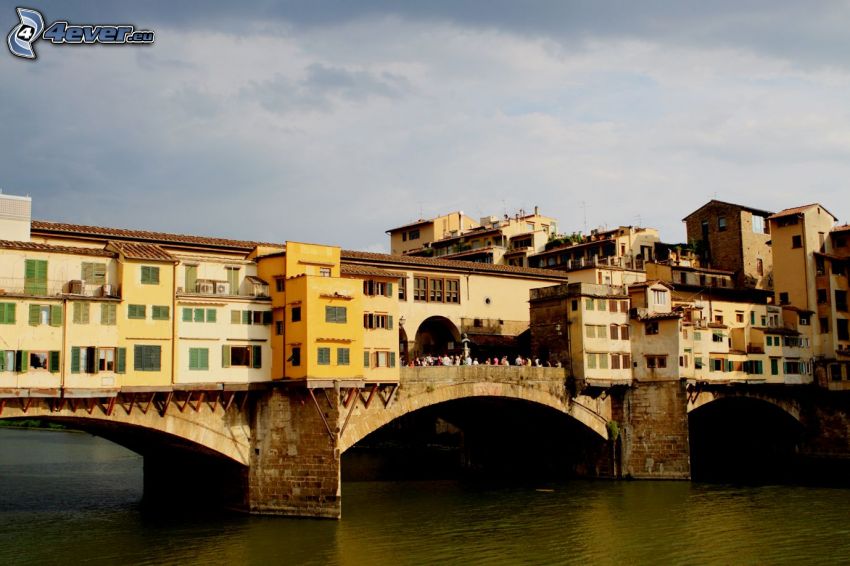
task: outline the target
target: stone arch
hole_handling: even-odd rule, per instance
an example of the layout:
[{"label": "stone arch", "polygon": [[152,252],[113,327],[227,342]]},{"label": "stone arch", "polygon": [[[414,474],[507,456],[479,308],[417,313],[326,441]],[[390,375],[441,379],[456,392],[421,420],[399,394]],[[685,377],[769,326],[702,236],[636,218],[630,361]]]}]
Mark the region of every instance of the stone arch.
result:
[{"label": "stone arch", "polygon": [[460,332],[455,324],[447,318],[442,316],[431,316],[421,322],[416,332],[414,351],[411,355],[441,355],[446,353],[457,354],[462,351]]},{"label": "stone arch", "polygon": [[793,401],[785,400],[780,400],[768,395],[765,395],[750,391],[746,392],[740,392],[734,391],[726,392],[702,391],[695,395],[692,395],[688,402],[687,411],[689,413],[693,412],[713,402],[725,399],[737,398],[742,399],[747,399],[768,404],[778,408],[796,421],[801,423],[801,412],[799,404]]},{"label": "stone arch", "polygon": [[608,440],[607,422],[605,418],[575,399],[565,403],[560,397],[540,388],[497,382],[465,382],[438,388],[426,393],[421,392],[401,396],[387,407],[364,411],[361,406],[353,409],[361,414],[353,417],[341,435],[338,447],[342,453],[373,432],[402,416],[420,409],[442,403],[462,399],[478,397],[499,397],[526,401],[550,408],[574,418],[595,433],[603,440]]}]

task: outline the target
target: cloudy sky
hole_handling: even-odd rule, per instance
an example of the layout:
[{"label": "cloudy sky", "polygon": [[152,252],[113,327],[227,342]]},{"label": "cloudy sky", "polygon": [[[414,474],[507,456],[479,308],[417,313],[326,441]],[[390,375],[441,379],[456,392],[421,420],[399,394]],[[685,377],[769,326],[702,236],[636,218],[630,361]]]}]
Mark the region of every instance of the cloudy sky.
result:
[{"label": "cloudy sky", "polygon": [[[389,248],[384,230],[419,218],[459,209],[474,217],[534,208],[559,219],[562,231],[637,223],[660,228],[665,241],[684,240],[683,217],[713,197],[773,211],[819,200],[843,222],[850,220],[850,5],[846,2],[771,2],[444,1],[315,1],[215,5],[208,2],[135,2],[30,2],[49,22],[62,19],[79,24],[129,24],[156,31],[156,44],[148,47],[87,46],[61,47],[37,41],[38,61],[18,60],[5,49],[0,58],[0,187],[7,193],[32,195],[37,219],[273,241],[302,240],[380,251]],[[0,8],[0,29],[5,35],[18,23],[13,3]]]}]

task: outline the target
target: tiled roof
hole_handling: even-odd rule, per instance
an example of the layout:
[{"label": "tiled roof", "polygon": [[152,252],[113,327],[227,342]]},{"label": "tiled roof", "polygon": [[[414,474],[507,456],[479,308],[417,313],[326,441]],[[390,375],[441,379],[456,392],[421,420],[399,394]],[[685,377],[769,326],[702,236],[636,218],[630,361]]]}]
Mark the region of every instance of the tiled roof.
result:
[{"label": "tiled roof", "polygon": [[159,246],[155,244],[138,243],[130,242],[110,241],[109,246],[113,248],[127,259],[162,261],[175,261],[175,257],[168,253]]},{"label": "tiled roof", "polygon": [[115,253],[104,249],[79,247],[63,246],[32,242],[28,242],[0,240],[0,248],[9,249],[15,249],[29,251],[38,251],[79,255],[85,255],[103,257],[117,257]]},{"label": "tiled roof", "polygon": [[396,279],[405,277],[404,273],[389,271],[378,268],[344,263],[341,266],[341,274],[344,275],[367,276],[377,277],[392,278]]},{"label": "tiled roof", "polygon": [[251,275],[246,275],[245,280],[251,283],[256,284],[268,285],[268,283],[264,280],[259,277]]},{"label": "tiled roof", "polygon": [[433,222],[433,219],[419,219],[419,220],[394,228],[384,231],[387,233],[389,233],[404,229],[409,228]]},{"label": "tiled roof", "polygon": [[746,206],[717,200],[713,199],[699,208],[695,211],[687,215],[683,220],[684,221],[698,213],[705,208],[713,205],[728,206],[738,208],[760,216],[765,216],[767,217],[773,214],[772,212],[753,208]]},{"label": "tiled roof", "polygon": [[249,251],[258,245],[280,245],[262,242],[258,242],[209,237],[115,228],[62,223],[37,220],[33,220],[31,224],[31,231],[36,234],[48,234],[95,237],[107,240],[143,240],[156,243],[187,244],[199,246],[223,247]]},{"label": "tiled roof", "polygon": [[837,226],[832,229],[831,232],[842,232],[850,230],[850,224],[845,224],[843,225]]},{"label": "tiled roof", "polygon": [[781,327],[753,327],[753,330],[757,330],[761,331],[766,334],[772,334],[788,336],[798,336],[802,334],[799,331],[787,328]]},{"label": "tiled roof", "polygon": [[641,321],[648,321],[670,319],[675,319],[682,318],[681,313],[673,312],[668,312],[666,313],[651,313],[640,316],[637,318]]},{"label": "tiled roof", "polygon": [[818,203],[812,203],[810,204],[792,208],[785,209],[769,217],[769,219],[774,219],[778,218],[802,213],[809,209],[813,207],[818,207],[822,208],[825,212],[834,218],[837,218],[824,207]]},{"label": "tiled roof", "polygon": [[489,264],[445,259],[392,255],[379,253],[348,250],[342,250],[341,255],[342,262],[373,262],[401,266],[445,269],[470,272],[497,273],[529,276],[566,281],[567,277],[561,272],[552,270],[493,264]]},{"label": "tiled roof", "polygon": [[670,289],[674,289],[673,285],[665,281],[658,279],[653,280],[649,280],[641,282],[634,283],[629,285],[629,289],[633,288],[638,289],[653,286],[651,285],[660,284]]}]

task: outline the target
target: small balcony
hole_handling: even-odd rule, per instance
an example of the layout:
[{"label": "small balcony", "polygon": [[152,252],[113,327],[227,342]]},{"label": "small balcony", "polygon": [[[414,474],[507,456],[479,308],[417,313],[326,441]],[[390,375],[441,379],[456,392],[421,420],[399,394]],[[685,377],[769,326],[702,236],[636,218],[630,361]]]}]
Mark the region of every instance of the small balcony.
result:
[{"label": "small balcony", "polygon": [[34,282],[21,278],[0,278],[0,296],[48,297],[65,296],[98,297],[119,297],[117,285],[109,284],[89,284],[82,280],[50,280]]}]

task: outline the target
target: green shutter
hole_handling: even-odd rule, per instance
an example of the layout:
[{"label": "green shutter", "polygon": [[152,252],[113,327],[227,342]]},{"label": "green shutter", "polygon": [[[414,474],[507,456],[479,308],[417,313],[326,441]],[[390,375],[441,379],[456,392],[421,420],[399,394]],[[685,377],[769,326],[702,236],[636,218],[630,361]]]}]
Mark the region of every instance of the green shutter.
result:
[{"label": "green shutter", "polygon": [[262,368],[262,347],[258,345],[254,345],[252,348],[252,368]]},{"label": "green shutter", "polygon": [[122,374],[126,372],[126,348],[116,348],[116,373]]},{"label": "green shutter", "polygon": [[245,310],[247,311],[242,311],[242,324],[251,324],[252,322],[252,315],[250,310]]},{"label": "green shutter", "polygon": [[396,366],[396,353],[394,352],[390,352],[389,355],[389,367],[393,368],[394,367]]},{"label": "green shutter", "polygon": [[29,324],[36,326],[40,324],[40,312],[41,308],[40,305],[34,304],[29,304]]},{"label": "green shutter", "polygon": [[206,318],[207,322],[213,323],[216,322],[217,317],[217,313],[216,309],[212,308],[206,310]]},{"label": "green shutter", "polygon": [[0,323],[5,324],[15,324],[16,320],[15,319],[16,307],[16,303],[0,303]]},{"label": "green shutter", "polygon": [[52,305],[50,308],[50,326],[62,326],[62,305]]},{"label": "green shutter", "polygon": [[152,320],[170,320],[170,306],[160,306],[156,305],[152,307]]},{"label": "green shutter", "polygon": [[71,373],[80,373],[80,363],[81,359],[80,352],[80,347],[71,347]]},{"label": "green shutter", "polygon": [[143,353],[144,351],[142,346],[138,345],[134,345],[133,352],[133,369],[137,371],[143,368],[144,361],[144,357]]},{"label": "green shutter", "polygon": [[149,266],[141,266],[141,284],[159,284],[159,267]]},{"label": "green shutter", "polygon": [[225,368],[230,367],[231,353],[230,349],[232,348],[228,345],[222,345],[222,367]]},{"label": "green shutter", "polygon": [[205,309],[201,308],[196,308],[194,309],[193,318],[194,322],[204,322],[205,318]]},{"label": "green shutter", "polygon": [[32,295],[47,295],[47,260],[28,260],[25,261],[25,293]]},{"label": "green shutter", "polygon": [[363,364],[365,369],[369,369],[370,367],[370,354],[368,351],[364,351],[364,357]]},{"label": "green shutter", "polygon": [[182,321],[185,322],[192,322],[193,320],[193,309],[189,308],[183,308],[182,311]]},{"label": "green shutter", "polygon": [[6,364],[6,352],[1,350],[0,351],[0,372],[2,372],[7,371]]},{"label": "green shutter", "polygon": [[184,291],[190,293],[195,292],[197,280],[197,266],[187,265],[185,268],[185,287]]},{"label": "green shutter", "polygon": [[209,352],[208,348],[201,348],[199,356],[199,363],[200,369],[207,370],[209,369]]},{"label": "green shutter", "polygon": [[59,371],[60,361],[60,351],[49,351],[49,372],[55,373]]},{"label": "green shutter", "polygon": [[189,348],[189,370],[195,370],[199,369],[198,357],[199,353],[199,349],[195,348]]},{"label": "green shutter", "polygon": [[391,283],[387,283],[386,286],[386,291],[387,289],[386,296],[388,297],[392,297],[393,295],[393,284]]},{"label": "green shutter", "polygon": [[29,368],[28,362],[29,362],[29,351],[18,351],[17,354],[16,367],[17,365],[18,372],[23,373],[27,372]]},{"label": "green shutter", "polygon": [[388,317],[388,329],[392,330],[393,328],[393,317],[394,316],[390,315]]},{"label": "green shutter", "polygon": [[231,313],[231,323],[234,324],[240,324],[241,322],[241,311],[237,310],[232,310]]}]

